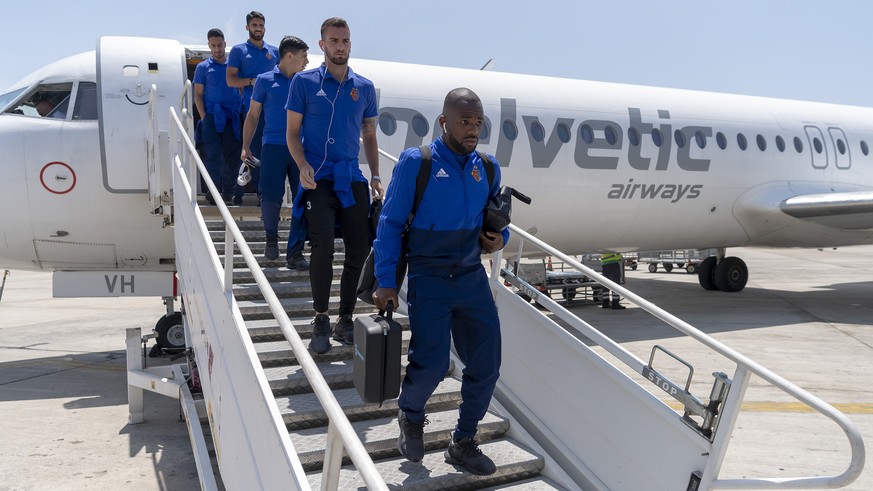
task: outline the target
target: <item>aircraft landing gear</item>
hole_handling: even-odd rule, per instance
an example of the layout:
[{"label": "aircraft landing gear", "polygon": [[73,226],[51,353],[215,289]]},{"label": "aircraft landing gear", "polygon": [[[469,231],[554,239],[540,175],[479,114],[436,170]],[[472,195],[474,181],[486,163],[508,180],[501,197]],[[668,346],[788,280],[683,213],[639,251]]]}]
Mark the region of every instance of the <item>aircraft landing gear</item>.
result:
[{"label": "aircraft landing gear", "polygon": [[152,349],[149,355],[153,357],[159,356],[165,352],[174,354],[184,351],[186,347],[185,330],[181,311],[174,311],[173,302],[173,297],[165,297],[164,300],[167,307],[167,313],[158,320],[154,328],[156,335],[156,344]]},{"label": "aircraft landing gear", "polygon": [[712,291],[717,290],[728,292],[737,292],[742,290],[746,285],[748,278],[748,269],[744,261],[737,257],[723,257],[723,250],[719,250],[720,261],[717,256],[711,256],[705,259],[698,267],[698,279],[701,286],[706,290]]}]

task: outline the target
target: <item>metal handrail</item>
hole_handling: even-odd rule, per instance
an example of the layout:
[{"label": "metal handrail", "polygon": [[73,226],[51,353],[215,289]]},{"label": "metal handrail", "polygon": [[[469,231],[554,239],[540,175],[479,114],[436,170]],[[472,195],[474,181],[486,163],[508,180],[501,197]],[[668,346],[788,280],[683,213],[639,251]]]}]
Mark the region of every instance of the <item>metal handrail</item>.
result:
[{"label": "metal handrail", "polygon": [[[328,436],[322,482],[322,489],[336,489],[342,460],[341,453],[344,448],[369,489],[388,490],[387,486],[333,394],[329,386],[293,325],[241,233],[217,189],[210,179],[203,179],[214,199],[219,212],[226,225],[226,233],[238,247],[257,284],[295,355],[329,419]],[[171,106],[169,111],[171,120],[179,130],[184,144],[197,169],[203,175],[208,175],[208,171],[197,153],[185,127]],[[225,265],[225,291],[232,287],[232,260],[233,243],[226,242]],[[175,170],[187,177],[182,160],[177,154],[174,158]],[[196,187],[192,186],[191,197],[192,203],[196,203]],[[336,446],[339,441],[344,447]]]},{"label": "metal handrail", "polygon": [[[595,271],[516,226],[510,223],[510,229],[512,233],[587,275],[592,280],[618,293],[623,297],[679,331],[691,337],[736,363],[742,376],[734,377],[748,379],[747,372],[756,375],[832,420],[841,428],[848,438],[852,455],[848,466],[843,473],[833,476],[786,478],[713,480],[712,489],[769,489],[834,488],[848,485],[859,477],[865,465],[865,447],[859,429],[845,415],[827,403],[754,361],[620,285],[604,277]],[[632,354],[588,324],[553,302],[543,302],[544,307],[558,307],[552,312],[582,331],[600,346],[639,372],[637,364],[643,362]],[[503,251],[498,251],[494,256],[494,263],[491,280],[500,285],[499,265]],[[516,277],[515,279],[532,288],[529,284]],[[519,259],[523,245],[519,244]],[[737,409],[741,400],[736,400]]]}]

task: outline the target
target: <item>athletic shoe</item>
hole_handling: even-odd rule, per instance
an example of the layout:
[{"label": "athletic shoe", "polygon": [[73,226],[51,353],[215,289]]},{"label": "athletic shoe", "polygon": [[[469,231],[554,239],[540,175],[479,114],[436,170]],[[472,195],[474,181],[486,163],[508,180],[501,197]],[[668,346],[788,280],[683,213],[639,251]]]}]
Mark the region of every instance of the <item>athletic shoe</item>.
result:
[{"label": "athletic shoe", "polygon": [[471,437],[466,437],[457,442],[453,440],[444,454],[445,460],[447,463],[463,467],[472,474],[481,475],[489,475],[496,472],[496,466],[490,458],[484,455],[479,448],[475,438]]},{"label": "athletic shoe", "polygon": [[241,206],[243,203],[243,197],[241,196],[234,196],[232,200],[232,204],[235,206]]},{"label": "athletic shoe", "polygon": [[616,310],[623,310],[627,308],[623,305],[616,303],[611,306],[611,309]]},{"label": "athletic shoe", "polygon": [[354,324],[350,315],[340,317],[333,330],[333,339],[348,345],[354,344]]},{"label": "athletic shoe", "polygon": [[328,352],[331,348],[330,339],[331,328],[329,316],[326,314],[317,314],[311,324],[313,328],[311,341],[308,348],[316,354],[323,354]]},{"label": "athletic shoe", "polygon": [[298,254],[291,258],[287,260],[287,265],[288,269],[294,270],[303,271],[309,270],[310,264],[304,257],[302,253],[298,253]]},{"label": "athletic shoe", "polygon": [[267,239],[266,242],[264,257],[269,260],[274,260],[278,259],[279,255],[278,246],[278,239]]},{"label": "athletic shoe", "polygon": [[408,460],[412,462],[417,462],[421,461],[424,455],[423,427],[430,422],[426,419],[420,423],[415,423],[408,420],[402,408],[398,413],[398,422],[400,429],[400,433],[397,443],[397,447],[401,454]]}]

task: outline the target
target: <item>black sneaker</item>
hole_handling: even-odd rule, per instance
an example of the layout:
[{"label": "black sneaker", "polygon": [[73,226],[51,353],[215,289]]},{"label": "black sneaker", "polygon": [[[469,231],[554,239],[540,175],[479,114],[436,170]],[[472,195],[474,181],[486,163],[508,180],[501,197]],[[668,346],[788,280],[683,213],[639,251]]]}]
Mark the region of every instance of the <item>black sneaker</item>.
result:
[{"label": "black sneaker", "polygon": [[326,314],[317,314],[311,324],[313,328],[311,341],[308,348],[316,354],[323,354],[328,352],[331,347],[330,340],[331,326],[329,316]]},{"label": "black sneaker", "polygon": [[626,306],[616,303],[611,306],[611,309],[616,310],[622,310],[626,309]]},{"label": "black sneaker", "polygon": [[603,309],[608,309],[610,308],[610,304],[608,302],[605,302],[601,304]]},{"label": "black sneaker", "polygon": [[417,462],[421,461],[424,455],[423,428],[430,422],[426,419],[420,423],[415,423],[408,420],[402,408],[398,413],[398,422],[400,429],[400,433],[397,443],[397,447],[401,454],[408,460],[412,462]]},{"label": "black sneaker", "polygon": [[232,204],[235,206],[241,206],[243,203],[243,197],[241,196],[236,196],[232,198]]},{"label": "black sneaker", "polygon": [[205,194],[205,198],[208,204],[212,206],[216,205],[215,204],[215,201],[210,192],[208,190]]},{"label": "black sneaker", "polygon": [[336,324],[333,331],[333,339],[348,345],[354,344],[354,324],[350,315],[340,317]]},{"label": "black sneaker", "polygon": [[496,466],[490,458],[484,455],[479,448],[475,438],[471,437],[466,437],[457,442],[453,440],[444,454],[445,460],[447,463],[463,467],[472,474],[479,475],[489,475],[496,472]]},{"label": "black sneaker", "polygon": [[310,264],[304,257],[302,253],[298,253],[298,254],[291,258],[287,260],[287,265],[288,269],[303,271],[309,270]]},{"label": "black sneaker", "polygon": [[278,239],[271,239],[267,238],[266,242],[264,255],[266,259],[270,260],[274,260],[278,259],[279,255],[278,246]]}]

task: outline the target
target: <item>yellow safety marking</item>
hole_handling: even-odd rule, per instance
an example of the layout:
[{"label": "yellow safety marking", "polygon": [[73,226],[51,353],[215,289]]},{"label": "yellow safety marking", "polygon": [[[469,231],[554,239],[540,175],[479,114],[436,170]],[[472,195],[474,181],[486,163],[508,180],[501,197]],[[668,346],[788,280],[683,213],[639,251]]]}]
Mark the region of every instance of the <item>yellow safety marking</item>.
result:
[{"label": "yellow safety marking", "polygon": [[[750,401],[742,403],[740,411],[759,412],[798,413],[814,413],[819,411],[801,402]],[[831,403],[830,405],[839,411],[845,414],[873,414],[873,403]],[[681,403],[670,401],[667,405],[676,411],[681,411],[685,408]]]}]

